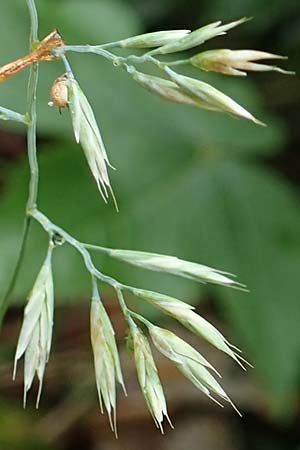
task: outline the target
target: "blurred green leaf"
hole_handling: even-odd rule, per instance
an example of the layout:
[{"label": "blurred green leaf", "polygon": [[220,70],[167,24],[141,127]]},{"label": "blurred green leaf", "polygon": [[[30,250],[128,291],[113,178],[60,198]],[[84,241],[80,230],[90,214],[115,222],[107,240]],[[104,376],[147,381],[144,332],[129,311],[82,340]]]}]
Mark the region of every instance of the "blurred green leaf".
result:
[{"label": "blurred green leaf", "polygon": [[[296,225],[300,220],[300,216],[296,201],[290,189],[266,171],[217,158],[214,152],[196,151],[174,168],[172,174],[162,174],[160,183],[147,180],[138,192],[133,192],[130,199],[121,191],[116,177],[115,184],[120,200],[121,212],[118,216],[112,209],[103,206],[78,150],[72,146],[68,149],[44,152],[41,159],[42,180],[41,185],[41,204],[53,220],[64,226],[77,237],[110,246],[139,249],[177,255],[186,259],[204,263],[237,273],[240,280],[247,283],[251,290],[251,294],[238,294],[227,289],[218,290],[218,296],[224,299],[223,307],[227,309],[267,388],[275,393],[278,403],[292,393],[290,389],[297,375],[299,351],[298,302],[298,270],[300,263],[300,240]],[[1,217],[6,217],[0,227],[2,259],[6,263],[1,269],[1,287],[8,277],[14,245],[17,240],[16,211],[21,204],[26,178],[19,169],[11,179],[11,194],[7,195],[1,207]],[[137,270],[105,261],[102,265],[104,271],[126,282],[187,298],[194,296],[199,292],[198,287],[194,284]],[[72,251],[64,247],[55,252],[55,276],[58,298],[88,295],[89,279],[78,256]],[[24,296],[41,263],[41,244],[46,247],[45,237],[39,232],[32,240],[17,292],[19,296]],[[126,181],[136,183],[133,176]]]},{"label": "blurred green leaf", "polygon": [[[264,31],[268,28],[270,28],[280,19],[281,23],[284,17],[288,17],[293,15],[299,13],[300,9],[299,2],[296,0],[289,0],[289,8],[286,8],[286,4],[285,0],[270,0],[262,3],[261,0],[236,0],[233,2],[229,2],[226,0],[214,0],[209,3],[209,7],[206,12],[207,16],[204,20],[212,20],[216,20],[216,10],[219,19],[225,20],[230,20],[234,17],[246,16],[256,18],[250,25],[259,33]],[[200,16],[202,21],[204,16]]]},{"label": "blurred green leaf", "polygon": [[[4,449],[8,448],[11,450],[48,450],[50,446],[44,443],[42,439],[37,434],[36,437],[32,431],[36,424],[36,410],[33,414],[27,410],[25,411],[20,408],[17,408],[14,403],[1,400],[0,402],[1,424],[0,446]],[[56,448],[56,444],[50,448],[53,450]]]},{"label": "blurred green leaf", "polygon": [[[41,166],[40,207],[54,221],[82,240],[118,248],[128,248],[170,254],[237,273],[239,280],[248,284],[252,294],[240,294],[224,289],[214,290],[247,349],[267,389],[274,394],[278,406],[287,402],[292,394],[299,366],[298,285],[297,280],[300,261],[300,243],[297,227],[300,218],[299,207],[294,193],[282,180],[253,164],[252,160],[272,155],[281,149],[287,135],[281,123],[265,115],[259,94],[250,81],[201,76],[243,104],[261,119],[271,124],[265,129],[213,113],[201,112],[166,103],[144,91],[123,73],[94,55],[71,55],[70,60],[82,87],[92,102],[112,163],[118,170],[110,175],[121,211],[118,215],[111,204],[107,207],[103,204],[79,147],[73,143],[68,110],[61,117],[56,109],[49,109],[47,105],[51,83],[64,70],[60,62],[41,65],[38,107],[40,137],[48,137],[50,144],[39,144],[39,158]],[[134,13],[117,1],[87,2],[63,2],[40,0],[42,35],[57,26],[69,43],[98,43],[117,39],[141,31],[139,22]],[[0,294],[6,289],[16,257],[27,193],[28,175],[26,160],[17,167],[6,171],[5,191],[0,204]],[[141,271],[95,256],[95,261],[103,271],[125,282],[171,294],[183,299],[198,298],[200,285],[165,276]],[[90,279],[80,258],[73,249],[64,246],[55,251],[54,259],[56,294],[59,299],[72,300],[90,295]],[[32,231],[24,265],[14,296],[23,302],[37,274],[47,246],[47,237],[36,224]],[[0,86],[0,105],[24,111],[26,76],[26,72]],[[25,12],[23,3],[7,2],[1,10],[5,37],[15,28],[16,15]],[[26,52],[27,33],[24,22],[13,37],[12,52],[6,46],[3,54],[5,62]]]}]

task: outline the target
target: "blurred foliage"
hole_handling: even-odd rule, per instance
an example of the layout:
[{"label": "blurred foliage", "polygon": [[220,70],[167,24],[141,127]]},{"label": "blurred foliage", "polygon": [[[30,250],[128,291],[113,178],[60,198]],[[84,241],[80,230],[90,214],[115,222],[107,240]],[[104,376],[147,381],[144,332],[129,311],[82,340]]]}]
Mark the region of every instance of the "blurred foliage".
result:
[{"label": "blurred foliage", "polygon": [[[7,402],[0,402],[0,410],[2,418],[1,424],[0,447],[4,449],[17,450],[47,450],[48,446],[38,440],[36,436],[32,437],[32,428],[34,425],[34,416],[28,412],[26,416],[21,410],[17,411],[15,405]],[[18,425],[16,428],[16,422]]]},{"label": "blurred foliage", "polygon": [[[270,394],[270,403],[276,411],[286,417],[293,412],[292,398],[297,389],[300,355],[299,296],[300,239],[299,234],[300,212],[298,191],[261,161],[271,158],[280,153],[289,140],[287,125],[266,110],[261,93],[252,81],[200,76],[234,98],[270,126],[265,129],[213,113],[201,112],[165,103],[145,92],[124,74],[96,55],[70,55],[71,64],[82,87],[93,104],[112,163],[118,170],[110,174],[121,212],[117,215],[112,205],[104,206],[90,175],[80,148],[73,143],[68,113],[47,108],[51,83],[64,69],[60,62],[41,65],[38,104],[39,157],[41,170],[40,209],[80,240],[118,248],[128,248],[170,254],[233,272],[250,287],[250,294],[203,287],[165,276],[142,272],[95,256],[103,271],[125,282],[175,295],[179,298],[197,300],[200,292],[205,291],[222,300],[219,304],[230,321],[243,348],[255,366],[255,373]],[[173,24],[180,27],[196,26],[215,19],[233,19],[245,15],[254,15],[256,20],[233,32],[247,47],[252,33],[262,49],[272,51],[293,51],[295,40],[299,39],[299,1],[290,1],[288,9],[284,0],[262,2],[258,0],[239,1],[211,0],[204,9],[203,2],[164,0],[122,2],[114,0],[94,1],[38,0],[42,37],[56,26],[69,44],[87,43],[96,44],[136,34],[158,22],[167,23],[167,18],[173,18]],[[18,250],[28,181],[27,163],[24,156],[20,164],[3,167],[4,186],[0,206],[0,294],[5,291]],[[1,3],[1,65],[26,53],[28,30],[27,12],[23,0]],[[68,301],[90,294],[90,280],[79,257],[72,249],[63,246],[55,255],[56,297]],[[34,226],[20,279],[15,292],[15,300],[23,301],[37,273],[47,245],[47,238],[38,226]],[[0,105],[20,112],[24,110],[27,72],[7,81],[0,89]],[[264,47],[264,34],[273,31],[278,39],[277,45]],[[232,36],[213,42],[214,46],[230,46]],[[21,134],[23,129],[11,124],[0,125]],[[279,30],[275,29],[279,19],[285,25]],[[290,80],[284,80],[281,85],[288,90]],[[268,75],[268,80],[280,76]]]}]

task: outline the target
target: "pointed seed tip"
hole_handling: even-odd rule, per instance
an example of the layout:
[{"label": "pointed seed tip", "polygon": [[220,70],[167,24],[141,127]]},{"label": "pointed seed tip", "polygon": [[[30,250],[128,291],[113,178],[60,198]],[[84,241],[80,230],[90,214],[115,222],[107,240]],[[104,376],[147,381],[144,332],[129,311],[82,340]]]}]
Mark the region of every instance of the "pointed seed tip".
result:
[{"label": "pointed seed tip", "polygon": [[114,431],[115,437],[118,441],[119,435],[118,437],[118,432],[116,423],[114,423]]},{"label": "pointed seed tip", "polygon": [[169,424],[172,429],[174,429],[174,426],[168,414],[166,414],[166,417]]},{"label": "pointed seed tip", "polygon": [[119,383],[121,384],[122,389],[125,396],[126,397],[128,397],[128,395],[126,387],[124,383],[124,382]]},{"label": "pointed seed tip", "polygon": [[259,120],[254,117],[253,118],[253,122],[258,125],[264,127],[268,127],[266,126],[268,125],[263,122]]},{"label": "pointed seed tip", "polygon": [[164,435],[164,431],[163,427],[161,423],[159,423],[159,428],[161,432],[162,435]]},{"label": "pointed seed tip", "polygon": [[24,387],[23,402],[23,409],[26,409],[27,395],[27,391],[25,385]]},{"label": "pointed seed tip", "polygon": [[228,396],[228,401],[237,414],[241,417],[242,417],[242,414],[241,413],[229,397]]},{"label": "pointed seed tip", "polygon": [[15,358],[13,372],[12,376],[12,380],[15,381],[16,377],[17,369],[17,364],[18,360],[16,359]]}]

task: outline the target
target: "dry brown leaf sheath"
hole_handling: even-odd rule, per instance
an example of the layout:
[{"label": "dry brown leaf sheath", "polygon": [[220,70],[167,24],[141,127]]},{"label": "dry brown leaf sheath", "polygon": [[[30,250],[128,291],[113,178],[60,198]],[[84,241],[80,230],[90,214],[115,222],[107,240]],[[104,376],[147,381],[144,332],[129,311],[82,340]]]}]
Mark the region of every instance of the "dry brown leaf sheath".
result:
[{"label": "dry brown leaf sheath", "polygon": [[5,81],[12,76],[18,73],[28,67],[32,64],[42,61],[52,61],[58,58],[52,55],[52,51],[57,48],[61,47],[65,45],[64,40],[56,28],[55,30],[38,43],[37,47],[29,54],[23,57],[5,65],[0,68],[0,83]]}]

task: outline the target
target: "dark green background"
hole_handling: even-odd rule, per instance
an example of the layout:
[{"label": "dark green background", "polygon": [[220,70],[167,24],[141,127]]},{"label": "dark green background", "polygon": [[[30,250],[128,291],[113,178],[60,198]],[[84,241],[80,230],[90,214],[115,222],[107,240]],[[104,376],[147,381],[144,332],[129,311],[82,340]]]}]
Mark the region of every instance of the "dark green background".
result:
[{"label": "dark green background", "polygon": [[[235,273],[251,289],[249,294],[219,288],[205,287],[95,258],[103,271],[127,283],[171,294],[196,304],[213,305],[214,314],[225,323],[238,344],[256,367],[248,376],[265,392],[268,422],[293,429],[298,412],[300,352],[300,290],[299,123],[300,77],[285,77],[277,73],[251,74],[248,79],[230,78],[182,70],[211,83],[231,96],[269,126],[265,129],[233,118],[166,103],[144,91],[124,73],[96,55],[72,55],[69,60],[78,80],[94,108],[111,162],[118,170],[109,172],[121,213],[116,213],[112,204],[103,205],[79,146],[74,143],[68,112],[59,115],[57,110],[47,106],[51,84],[64,70],[60,62],[41,64],[38,98],[38,148],[41,173],[39,202],[41,210],[80,240],[112,247],[144,250],[174,255]],[[40,17],[40,37],[57,27],[68,44],[96,44],[119,39],[148,30],[197,27],[216,20],[234,20],[242,16],[253,16],[254,20],[207,44],[205,48],[259,49],[290,56],[285,68],[299,71],[300,3],[295,0],[212,0],[208,1],[180,0],[93,1],[37,0]],[[0,295],[6,290],[19,247],[23,212],[27,194],[28,174],[23,127],[2,122],[0,138]],[[70,312],[74,303],[88,301],[90,281],[79,257],[65,245],[56,252],[54,263],[56,294],[59,309],[67,302]],[[29,24],[25,2],[20,0],[2,0],[0,8],[0,65],[26,53]],[[35,224],[32,231],[24,265],[13,296],[14,302],[22,305],[38,271],[47,245],[46,237]],[[23,112],[25,107],[27,75],[26,71],[0,86],[0,105]],[[9,339],[3,343],[1,363],[5,367],[13,357],[13,347]],[[21,413],[21,399],[12,415],[13,424],[27,419]],[[6,392],[1,390],[2,405],[1,415],[6,415]],[[267,443],[258,439],[257,448],[269,448]],[[285,450],[299,447],[280,444]],[[9,437],[8,448],[16,448]],[[30,443],[28,448],[43,448]],[[269,447],[275,449],[276,438]]]}]

